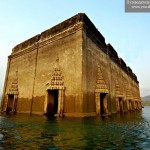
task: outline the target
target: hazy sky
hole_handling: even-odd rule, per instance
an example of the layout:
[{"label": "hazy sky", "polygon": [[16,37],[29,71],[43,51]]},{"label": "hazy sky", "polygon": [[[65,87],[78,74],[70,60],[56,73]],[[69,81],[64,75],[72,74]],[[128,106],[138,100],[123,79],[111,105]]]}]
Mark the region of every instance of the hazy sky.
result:
[{"label": "hazy sky", "polygon": [[118,53],[118,55],[124,59],[127,65],[131,67],[133,71],[137,76],[140,83],[141,95],[144,96],[150,94],[150,78],[149,80],[150,72],[150,13],[125,13],[124,8],[124,0],[60,0],[0,0],[0,95],[2,92],[3,87],[7,61],[7,56],[11,54],[11,51],[14,46],[27,39],[63,21],[80,12],[86,13],[90,19],[102,34],[105,37],[106,43],[111,43]]}]

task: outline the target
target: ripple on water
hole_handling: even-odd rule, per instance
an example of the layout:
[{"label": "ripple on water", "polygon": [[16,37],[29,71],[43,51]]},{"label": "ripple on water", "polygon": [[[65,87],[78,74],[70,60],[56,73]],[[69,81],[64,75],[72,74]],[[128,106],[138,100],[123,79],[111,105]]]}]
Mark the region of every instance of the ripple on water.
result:
[{"label": "ripple on water", "polygon": [[13,115],[0,117],[0,128],[2,132],[0,134],[0,149],[20,149],[24,148],[25,149],[54,149],[54,150],[58,149],[62,150],[67,149],[105,149],[109,150],[122,149],[128,150],[135,149],[139,150],[146,149],[150,148],[150,121],[145,115],[150,114],[150,111],[147,111],[147,113],[143,115],[143,113],[139,112],[120,115],[111,116],[106,118],[101,119],[100,117],[86,118],[52,118],[48,119],[44,117],[40,116],[32,115],[34,116],[23,115],[19,114],[14,116]]}]

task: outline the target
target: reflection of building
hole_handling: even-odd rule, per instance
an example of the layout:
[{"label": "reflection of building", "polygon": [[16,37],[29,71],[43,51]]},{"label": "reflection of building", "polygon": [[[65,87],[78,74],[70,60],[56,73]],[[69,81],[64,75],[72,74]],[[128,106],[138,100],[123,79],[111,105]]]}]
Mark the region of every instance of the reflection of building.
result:
[{"label": "reflection of building", "polygon": [[70,116],[87,116],[99,114],[109,114],[119,112],[125,112],[129,110],[141,109],[141,102],[138,82],[136,76],[132,71],[118,55],[114,49],[110,44],[106,45],[104,38],[85,14],[78,14],[73,17],[25,41],[13,48],[12,53],[8,58],[8,63],[1,107],[2,107],[2,111],[16,111],[20,113],[27,113],[42,114],[46,113]]}]

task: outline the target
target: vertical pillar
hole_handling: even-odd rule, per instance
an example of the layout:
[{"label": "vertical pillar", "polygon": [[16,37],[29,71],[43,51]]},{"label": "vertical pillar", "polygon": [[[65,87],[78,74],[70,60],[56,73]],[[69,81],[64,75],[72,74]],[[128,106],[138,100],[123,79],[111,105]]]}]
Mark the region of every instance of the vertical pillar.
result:
[{"label": "vertical pillar", "polygon": [[12,112],[16,111],[15,110],[15,105],[16,95],[14,95],[13,99]]},{"label": "vertical pillar", "polygon": [[5,108],[2,110],[7,111],[7,106],[8,108],[7,104],[8,106],[9,95],[7,95],[7,98],[5,102]]},{"label": "vertical pillar", "polygon": [[140,102],[138,102],[138,103],[137,106],[138,104],[137,108],[140,109]]},{"label": "vertical pillar", "polygon": [[132,109],[131,100],[129,100],[129,109],[131,112]]},{"label": "vertical pillar", "polygon": [[127,106],[127,110],[128,112],[130,108],[129,105],[129,100],[127,98],[126,102]]},{"label": "vertical pillar", "polygon": [[137,101],[135,101],[135,110],[137,110]]},{"label": "vertical pillar", "polygon": [[131,100],[128,100],[129,108],[128,110],[130,111],[131,109]]},{"label": "vertical pillar", "polygon": [[100,93],[95,92],[97,93],[95,93],[95,98],[96,110],[96,114],[100,114]]},{"label": "vertical pillar", "polygon": [[119,99],[120,98],[116,97],[116,110],[117,112],[120,111],[119,106]]},{"label": "vertical pillar", "polygon": [[120,111],[121,113],[124,112],[123,105],[123,101],[121,97],[119,102],[120,106]]},{"label": "vertical pillar", "polygon": [[141,104],[142,103],[138,101],[138,109],[141,109],[142,108]]},{"label": "vertical pillar", "polygon": [[135,100],[133,100],[133,110],[135,110]]},{"label": "vertical pillar", "polygon": [[136,109],[138,110],[139,109],[138,106],[138,101],[136,101]]},{"label": "vertical pillar", "polygon": [[47,113],[47,109],[48,99],[48,91],[46,90],[45,98],[44,105],[44,113]]},{"label": "vertical pillar", "polygon": [[137,100],[137,109],[139,109],[138,104],[139,102]]},{"label": "vertical pillar", "polygon": [[128,110],[127,101],[124,97],[123,99],[124,107],[124,112],[127,112]]},{"label": "vertical pillar", "polygon": [[14,112],[17,112],[17,105],[18,99],[18,95],[15,95],[15,97],[14,102],[15,100],[14,105]]},{"label": "vertical pillar", "polygon": [[61,102],[62,100],[61,107],[61,116],[63,116],[64,108],[64,98],[63,94],[64,94],[63,90],[61,90]]},{"label": "vertical pillar", "polygon": [[104,113],[107,114],[108,112],[107,103],[107,99],[106,94],[103,101],[104,101],[103,105],[104,103]]},{"label": "vertical pillar", "polygon": [[64,99],[63,94],[64,94],[63,90],[59,90],[59,102],[58,113],[61,118],[63,116],[64,106]]},{"label": "vertical pillar", "polygon": [[131,110],[134,110],[134,100],[131,100]]},{"label": "vertical pillar", "polygon": [[142,104],[141,106],[140,104],[141,107],[139,108],[138,104],[139,106],[138,102],[139,103],[141,104],[141,103],[137,101],[136,103],[138,103],[136,104],[137,106],[136,105],[137,109],[140,109],[142,108]]},{"label": "vertical pillar", "polygon": [[61,90],[58,90],[58,108],[57,112],[60,116],[61,110]]},{"label": "vertical pillar", "polygon": [[132,101],[131,99],[129,103],[130,106],[130,110],[132,110]]}]

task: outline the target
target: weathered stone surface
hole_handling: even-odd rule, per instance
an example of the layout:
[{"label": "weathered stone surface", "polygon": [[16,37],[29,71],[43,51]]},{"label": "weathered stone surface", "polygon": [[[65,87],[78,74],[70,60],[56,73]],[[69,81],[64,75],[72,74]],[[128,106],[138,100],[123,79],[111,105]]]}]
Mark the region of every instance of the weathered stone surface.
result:
[{"label": "weathered stone surface", "polygon": [[20,113],[29,113],[40,114],[49,113],[53,115],[56,114],[60,116],[92,116],[98,114],[109,114],[119,112],[125,112],[129,110],[141,109],[141,101],[139,91],[139,87],[136,75],[132,72],[131,68],[127,66],[123,59],[120,58],[115,50],[110,44],[106,45],[105,39],[85,14],[77,14],[71,18],[27,40],[13,48],[12,53],[8,58],[8,62],[4,87],[2,101],[1,105],[2,111],[12,111]]}]

